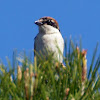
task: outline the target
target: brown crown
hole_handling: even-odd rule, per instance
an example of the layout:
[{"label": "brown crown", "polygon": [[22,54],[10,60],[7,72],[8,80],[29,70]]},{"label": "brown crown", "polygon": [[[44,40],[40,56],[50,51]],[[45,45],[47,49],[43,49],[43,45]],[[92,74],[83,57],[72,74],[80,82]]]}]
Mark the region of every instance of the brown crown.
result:
[{"label": "brown crown", "polygon": [[47,24],[52,26],[58,29],[59,30],[60,30],[59,27],[58,23],[54,18],[50,17],[43,17],[38,20],[41,20],[43,24]]}]

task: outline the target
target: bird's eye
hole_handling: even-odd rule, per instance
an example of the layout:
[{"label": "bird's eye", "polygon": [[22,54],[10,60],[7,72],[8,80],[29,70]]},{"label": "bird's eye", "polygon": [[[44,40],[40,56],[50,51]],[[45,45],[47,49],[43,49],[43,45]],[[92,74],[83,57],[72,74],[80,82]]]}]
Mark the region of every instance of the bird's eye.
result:
[{"label": "bird's eye", "polygon": [[48,22],[51,22],[51,20],[48,20]]}]

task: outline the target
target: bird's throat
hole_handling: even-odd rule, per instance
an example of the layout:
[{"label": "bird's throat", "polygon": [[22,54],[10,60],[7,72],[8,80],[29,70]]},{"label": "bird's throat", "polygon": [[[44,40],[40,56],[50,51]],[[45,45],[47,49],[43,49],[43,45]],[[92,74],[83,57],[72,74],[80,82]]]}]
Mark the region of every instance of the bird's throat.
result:
[{"label": "bird's throat", "polygon": [[52,26],[48,25],[43,25],[39,26],[39,33],[44,34],[52,34],[60,32],[59,31],[59,30]]}]

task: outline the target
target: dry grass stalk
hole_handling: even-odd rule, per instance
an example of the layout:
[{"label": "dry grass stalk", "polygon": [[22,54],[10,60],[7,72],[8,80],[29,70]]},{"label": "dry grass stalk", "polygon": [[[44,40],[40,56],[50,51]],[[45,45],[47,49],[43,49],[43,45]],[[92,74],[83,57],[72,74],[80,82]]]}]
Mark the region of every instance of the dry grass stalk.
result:
[{"label": "dry grass stalk", "polygon": [[86,79],[87,75],[87,59],[86,58],[87,50],[83,50],[82,53],[82,58],[83,56],[82,63],[82,96],[84,94],[85,84]]},{"label": "dry grass stalk", "polygon": [[65,95],[64,100],[66,100],[68,95],[69,95],[69,93],[70,89],[68,88],[66,88],[65,91]]},{"label": "dry grass stalk", "polygon": [[29,74],[29,70],[28,67],[24,73],[24,78],[25,88],[26,100],[29,100],[29,82],[30,78]]},{"label": "dry grass stalk", "polygon": [[21,67],[19,65],[17,68],[17,76],[18,82],[20,82],[22,78],[22,74]]}]

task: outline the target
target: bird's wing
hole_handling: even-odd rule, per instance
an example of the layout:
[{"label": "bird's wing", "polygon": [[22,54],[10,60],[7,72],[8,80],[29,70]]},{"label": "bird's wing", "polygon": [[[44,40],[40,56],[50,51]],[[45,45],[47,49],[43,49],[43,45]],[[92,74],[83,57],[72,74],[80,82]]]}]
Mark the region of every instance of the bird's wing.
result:
[{"label": "bird's wing", "polygon": [[35,57],[36,47],[36,41],[37,35],[34,39],[34,55]]}]

